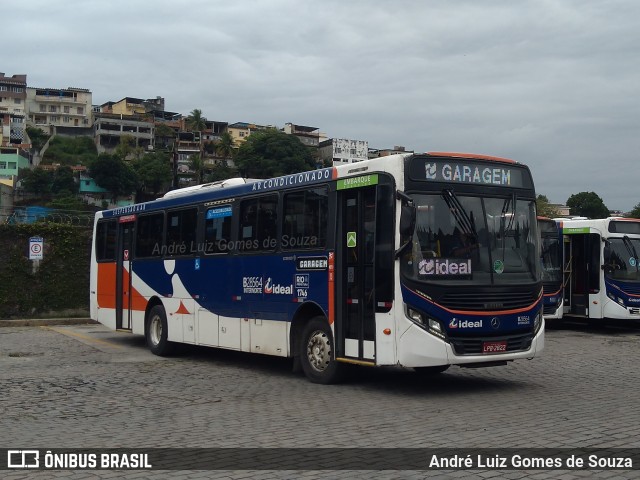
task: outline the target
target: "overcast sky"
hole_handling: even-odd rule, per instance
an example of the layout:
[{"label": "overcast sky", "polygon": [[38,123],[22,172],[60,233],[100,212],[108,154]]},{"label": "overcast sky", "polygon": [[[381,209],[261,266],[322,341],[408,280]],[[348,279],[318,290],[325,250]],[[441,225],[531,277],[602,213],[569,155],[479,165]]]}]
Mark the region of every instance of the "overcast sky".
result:
[{"label": "overcast sky", "polygon": [[595,191],[610,209],[630,210],[640,202],[640,0],[370,0],[241,0],[125,0],[94,1],[86,0],[3,0],[1,71],[7,75],[26,74],[28,87],[87,88],[92,92],[94,105],[129,97],[144,98],[164,97],[166,110],[186,114],[198,108],[208,120],[282,126],[287,122],[316,127],[330,138],[366,140],[371,148],[392,148],[398,144],[415,151],[459,151],[507,157],[530,165],[538,191],[554,203],[564,203],[572,193]]}]

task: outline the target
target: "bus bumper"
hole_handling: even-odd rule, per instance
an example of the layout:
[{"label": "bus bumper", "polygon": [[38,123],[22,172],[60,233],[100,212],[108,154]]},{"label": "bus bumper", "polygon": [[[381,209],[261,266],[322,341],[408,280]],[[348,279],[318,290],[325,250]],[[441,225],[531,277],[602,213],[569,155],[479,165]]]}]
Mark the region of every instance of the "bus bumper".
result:
[{"label": "bus bumper", "polygon": [[544,348],[544,319],[540,329],[532,341],[531,346],[528,350],[501,354],[471,355],[456,355],[450,344],[430,334],[416,325],[412,325],[399,339],[398,352],[398,362],[401,367],[422,367],[444,365],[458,365],[473,364],[480,367],[482,363],[493,364],[500,362],[511,361],[521,359],[530,359],[540,354]]}]

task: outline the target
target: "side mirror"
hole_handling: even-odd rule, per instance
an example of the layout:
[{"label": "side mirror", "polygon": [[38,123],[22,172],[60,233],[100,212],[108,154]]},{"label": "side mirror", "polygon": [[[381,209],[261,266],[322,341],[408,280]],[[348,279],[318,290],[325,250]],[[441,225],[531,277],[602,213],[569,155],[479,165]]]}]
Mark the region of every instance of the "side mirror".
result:
[{"label": "side mirror", "polygon": [[407,237],[412,235],[415,227],[416,219],[416,208],[411,205],[402,205],[401,212],[399,230],[402,237]]}]

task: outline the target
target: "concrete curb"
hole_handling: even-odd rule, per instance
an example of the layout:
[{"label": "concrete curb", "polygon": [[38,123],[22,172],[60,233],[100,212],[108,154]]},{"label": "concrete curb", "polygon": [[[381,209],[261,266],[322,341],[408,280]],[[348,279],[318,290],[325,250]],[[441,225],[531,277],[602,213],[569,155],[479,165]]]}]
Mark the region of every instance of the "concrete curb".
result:
[{"label": "concrete curb", "polygon": [[41,319],[8,319],[0,320],[0,327],[27,327],[38,326],[61,325],[97,324],[97,322],[88,318],[45,318]]}]

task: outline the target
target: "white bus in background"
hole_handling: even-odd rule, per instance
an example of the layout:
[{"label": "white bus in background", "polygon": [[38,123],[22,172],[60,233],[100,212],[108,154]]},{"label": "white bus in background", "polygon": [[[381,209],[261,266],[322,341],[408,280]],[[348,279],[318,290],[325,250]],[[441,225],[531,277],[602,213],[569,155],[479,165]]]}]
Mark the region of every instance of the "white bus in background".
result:
[{"label": "white bus in background", "polygon": [[605,219],[564,219],[559,222],[560,230],[563,237],[563,255],[564,297],[563,312],[565,316],[590,319],[640,320],[640,267],[639,263],[640,241],[640,219],[610,217]]}]

